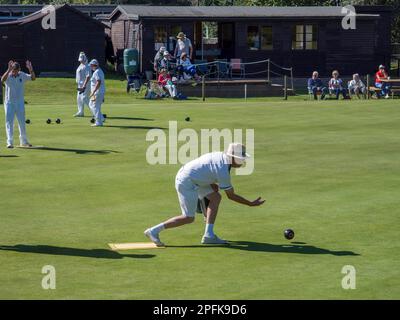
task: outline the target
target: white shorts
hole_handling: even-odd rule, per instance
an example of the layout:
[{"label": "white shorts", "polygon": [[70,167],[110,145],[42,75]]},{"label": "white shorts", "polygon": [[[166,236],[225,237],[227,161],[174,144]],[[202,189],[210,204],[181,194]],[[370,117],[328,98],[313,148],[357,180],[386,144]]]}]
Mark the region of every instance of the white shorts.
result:
[{"label": "white shorts", "polygon": [[202,199],[208,195],[214,192],[214,191],[210,185],[204,186],[199,186],[193,183],[190,178],[186,176],[181,174],[181,171],[179,171],[176,177],[175,184],[181,209],[183,215],[189,217],[195,217],[197,206],[198,199]]}]

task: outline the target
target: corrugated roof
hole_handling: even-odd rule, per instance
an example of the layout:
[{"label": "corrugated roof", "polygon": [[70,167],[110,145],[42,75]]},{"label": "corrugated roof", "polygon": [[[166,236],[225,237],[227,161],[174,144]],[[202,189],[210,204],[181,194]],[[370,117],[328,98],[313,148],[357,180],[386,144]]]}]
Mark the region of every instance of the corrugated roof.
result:
[{"label": "corrugated roof", "polygon": [[[284,17],[343,17],[342,7],[323,7],[319,6],[279,7],[255,6],[148,6],[126,5],[119,5],[110,16],[111,17],[118,11],[122,12],[130,19],[137,20],[141,18],[191,18],[195,17],[208,18],[243,18]],[[379,14],[362,14],[357,16],[374,17],[379,17]]]}]

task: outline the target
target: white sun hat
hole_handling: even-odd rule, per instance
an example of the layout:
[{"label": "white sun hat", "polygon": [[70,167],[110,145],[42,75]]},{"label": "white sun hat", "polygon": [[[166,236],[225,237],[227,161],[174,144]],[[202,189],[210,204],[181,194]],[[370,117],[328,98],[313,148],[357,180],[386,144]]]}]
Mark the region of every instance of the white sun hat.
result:
[{"label": "white sun hat", "polygon": [[251,156],[247,153],[246,152],[246,148],[243,144],[239,143],[230,143],[225,153],[226,153],[227,156],[244,161],[248,158]]},{"label": "white sun hat", "polygon": [[98,66],[99,64],[97,60],[96,59],[92,59],[90,62],[90,65],[94,65]]},{"label": "white sun hat", "polygon": [[87,58],[84,52],[80,52],[78,60],[80,62],[87,62]]}]

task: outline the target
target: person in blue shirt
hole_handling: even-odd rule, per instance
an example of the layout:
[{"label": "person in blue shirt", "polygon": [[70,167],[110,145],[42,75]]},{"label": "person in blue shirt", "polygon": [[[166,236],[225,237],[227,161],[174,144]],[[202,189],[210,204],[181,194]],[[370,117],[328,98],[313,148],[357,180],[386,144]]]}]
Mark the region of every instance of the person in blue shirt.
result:
[{"label": "person in blue shirt", "polygon": [[317,94],[320,93],[321,95],[321,99],[324,99],[328,91],[328,89],[324,86],[322,81],[319,77],[319,73],[316,71],[314,71],[311,78],[308,79],[308,90],[310,94],[313,94],[315,100],[317,100]]}]

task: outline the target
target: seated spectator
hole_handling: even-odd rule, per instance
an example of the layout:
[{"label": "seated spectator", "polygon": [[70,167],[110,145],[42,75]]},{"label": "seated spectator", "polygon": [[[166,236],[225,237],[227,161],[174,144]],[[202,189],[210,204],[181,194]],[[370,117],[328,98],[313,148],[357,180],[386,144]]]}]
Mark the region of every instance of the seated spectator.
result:
[{"label": "seated spectator", "polygon": [[164,55],[163,55],[166,50],[166,48],[162,46],[157,52],[154,58],[153,65],[153,67],[155,72],[158,72],[160,64],[160,61],[163,59]]},{"label": "seated spectator", "polygon": [[349,93],[351,94],[355,94],[359,99],[361,94],[365,96],[366,92],[366,87],[360,78],[359,74],[354,74],[353,76],[353,80],[349,81],[348,85]]},{"label": "seated spectator", "polygon": [[161,69],[160,72],[158,79],[158,84],[163,88],[166,90],[167,90],[171,97],[175,99],[175,98],[177,94],[177,89],[175,85],[172,81],[171,75],[169,73],[166,69]]},{"label": "seated spectator", "polygon": [[324,99],[328,91],[326,87],[323,84],[320,78],[319,77],[319,73],[316,71],[314,71],[311,78],[308,81],[308,90],[310,94],[313,94],[315,100],[317,100],[317,94],[320,93],[321,95],[321,99]]},{"label": "seated spectator", "polygon": [[344,87],[343,89],[343,83],[342,79],[339,78],[339,72],[336,70],[335,69],[332,73],[332,77],[330,81],[329,82],[329,90],[330,94],[334,94],[336,97],[336,99],[339,99],[339,95],[342,94],[344,99],[347,99],[347,91]]},{"label": "seated spectator", "polygon": [[161,69],[165,69],[169,72],[173,71],[174,63],[171,55],[168,51],[164,51],[163,56],[163,60],[162,58],[159,64],[160,68]]},{"label": "seated spectator", "polygon": [[381,89],[381,95],[385,97],[386,99],[389,98],[390,88],[390,84],[386,82],[381,81],[384,80],[389,80],[390,78],[386,70],[385,66],[381,65],[379,67],[379,71],[376,73],[375,78],[375,87]]},{"label": "seated spectator", "polygon": [[201,79],[200,78],[197,73],[196,68],[196,66],[192,64],[186,53],[184,53],[186,52],[182,53],[181,58],[179,64],[183,72],[188,75],[195,78],[197,80]]}]

